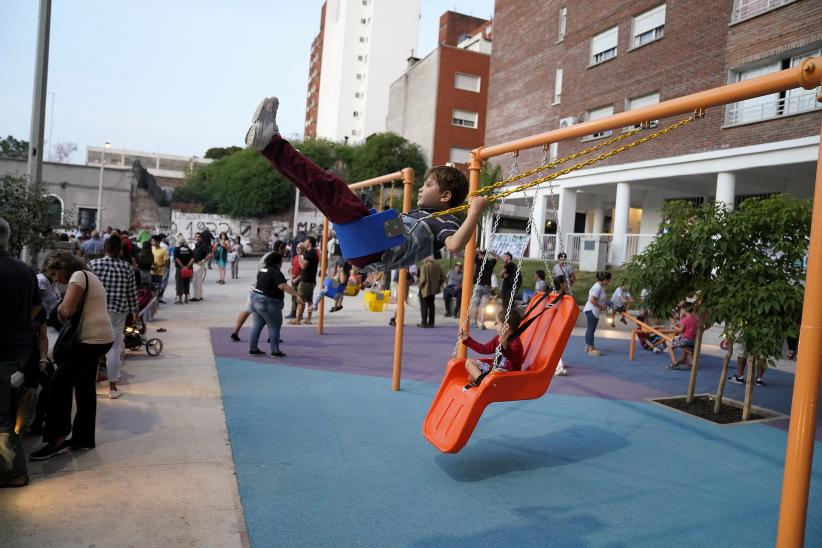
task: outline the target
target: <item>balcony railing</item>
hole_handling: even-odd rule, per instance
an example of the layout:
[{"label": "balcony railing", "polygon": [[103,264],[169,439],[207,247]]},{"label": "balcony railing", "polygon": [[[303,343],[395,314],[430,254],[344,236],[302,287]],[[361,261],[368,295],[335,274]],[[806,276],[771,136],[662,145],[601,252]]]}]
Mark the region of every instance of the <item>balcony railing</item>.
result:
[{"label": "balcony railing", "polygon": [[753,17],[759,14],[776,8],[794,1],[795,0],[735,0],[731,21],[733,23]]},{"label": "balcony railing", "polygon": [[816,102],[816,92],[812,90],[804,93],[767,102],[745,106],[745,102],[731,104],[726,107],[726,115],[725,124],[729,126],[781,117],[822,108],[822,103]]},{"label": "balcony railing", "polygon": [[[542,258],[555,261],[557,253],[563,250],[566,252],[569,261],[578,263],[580,259],[580,250],[584,239],[597,239],[606,240],[606,251],[609,258],[608,264],[611,265],[611,250],[613,242],[613,235],[602,233],[570,233],[565,236],[565,245],[562,250],[558,244],[558,237],[553,234],[544,235],[542,241]],[[647,245],[654,240],[657,234],[627,234],[625,238],[625,262],[644,250]]]}]

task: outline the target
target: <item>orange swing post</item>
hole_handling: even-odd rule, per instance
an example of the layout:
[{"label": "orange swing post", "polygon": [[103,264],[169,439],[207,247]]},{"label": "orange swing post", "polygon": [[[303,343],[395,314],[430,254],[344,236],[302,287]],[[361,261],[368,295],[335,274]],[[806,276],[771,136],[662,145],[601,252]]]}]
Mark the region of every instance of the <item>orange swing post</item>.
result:
[{"label": "orange swing post", "polygon": [[[403,199],[402,212],[406,213],[411,209],[411,205],[415,173],[412,168],[405,168],[399,171],[348,185],[352,191],[384,184],[399,180],[403,181]],[[398,391],[400,387],[400,380],[405,304],[405,299],[398,298],[396,322],[396,331],[393,362],[392,391]],[[322,276],[326,276],[328,251],[329,229],[328,218],[323,221],[322,251],[321,264]],[[322,335],[324,331],[324,309],[325,299],[321,299],[318,310],[317,334]],[[407,291],[407,269],[402,269],[399,276],[398,295],[405,295]],[[390,276],[390,272],[385,274]]]}]

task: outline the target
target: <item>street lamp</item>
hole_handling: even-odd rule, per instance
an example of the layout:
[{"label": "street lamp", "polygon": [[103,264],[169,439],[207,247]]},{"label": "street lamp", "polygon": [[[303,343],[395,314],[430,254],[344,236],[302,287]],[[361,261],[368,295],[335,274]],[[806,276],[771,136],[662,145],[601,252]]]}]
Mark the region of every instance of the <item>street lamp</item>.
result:
[{"label": "street lamp", "polygon": [[96,227],[99,233],[102,229],[102,202],[103,180],[105,157],[105,151],[111,148],[111,143],[106,142],[101,152],[100,167],[97,204]]}]

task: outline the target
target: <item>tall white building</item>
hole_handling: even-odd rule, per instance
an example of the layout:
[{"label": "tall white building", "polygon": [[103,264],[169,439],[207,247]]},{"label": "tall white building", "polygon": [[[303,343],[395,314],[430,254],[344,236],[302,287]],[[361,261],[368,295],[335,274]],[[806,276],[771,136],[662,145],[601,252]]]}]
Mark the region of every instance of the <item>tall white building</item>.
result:
[{"label": "tall white building", "polygon": [[339,141],[360,142],[372,133],[385,131],[388,106],[390,84],[405,71],[408,59],[416,52],[420,10],[420,0],[327,0],[325,9],[316,137]]}]

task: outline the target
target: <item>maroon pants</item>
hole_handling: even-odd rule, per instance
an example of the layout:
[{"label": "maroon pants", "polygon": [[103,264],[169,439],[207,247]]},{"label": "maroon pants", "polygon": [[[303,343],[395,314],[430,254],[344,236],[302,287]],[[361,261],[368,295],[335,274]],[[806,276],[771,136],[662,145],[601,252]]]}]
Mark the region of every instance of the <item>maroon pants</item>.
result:
[{"label": "maroon pants", "polygon": [[[282,175],[293,183],[332,223],[346,223],[369,215],[370,211],[340,177],[323,169],[294,149],[288,141],[277,134],[261,153]],[[352,265],[362,267],[380,259],[380,253],[371,256],[356,258],[347,258]]]}]

